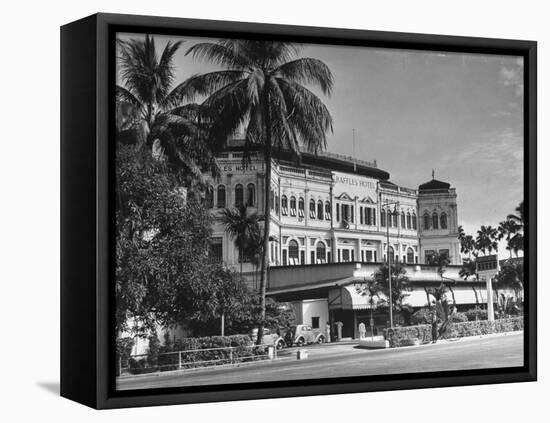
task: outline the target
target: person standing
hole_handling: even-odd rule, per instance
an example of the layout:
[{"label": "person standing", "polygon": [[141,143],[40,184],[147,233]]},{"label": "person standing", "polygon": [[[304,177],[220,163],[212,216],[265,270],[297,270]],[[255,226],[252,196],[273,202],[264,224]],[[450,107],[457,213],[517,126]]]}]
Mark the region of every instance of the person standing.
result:
[{"label": "person standing", "polygon": [[358,325],[359,335],[360,339],[361,339],[365,338],[366,332],[366,327],[364,323],[362,322]]},{"label": "person standing", "polygon": [[331,327],[329,322],[327,320],[325,330],[326,339],[326,342],[330,343],[331,341]]},{"label": "person standing", "polygon": [[438,313],[434,312],[432,314],[431,324],[432,328],[432,343],[436,343],[437,341],[438,335],[437,318],[437,314]]}]

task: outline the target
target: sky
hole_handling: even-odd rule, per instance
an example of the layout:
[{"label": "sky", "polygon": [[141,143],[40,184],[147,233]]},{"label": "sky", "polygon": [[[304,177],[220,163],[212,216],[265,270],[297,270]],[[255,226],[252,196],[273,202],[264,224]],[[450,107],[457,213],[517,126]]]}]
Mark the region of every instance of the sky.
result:
[{"label": "sky", "polygon": [[[319,90],[313,89],[325,103],[333,118],[333,133],[328,133],[328,151],[357,157],[369,161],[376,159],[378,167],[390,172],[392,182],[412,189],[431,179],[433,168],[436,179],[448,182],[457,190],[459,222],[473,236],[481,224],[496,226],[523,200],[523,61],[521,57],[480,54],[471,54],[325,45],[305,44],[297,57],[314,57],[326,63],[334,76],[334,87],[330,97],[324,96]],[[155,36],[159,53],[168,40],[185,40],[175,56],[175,83],[182,82],[191,75],[220,69],[206,62],[200,62],[184,54],[196,42],[213,41],[205,38]],[[124,39],[141,37],[141,35],[120,35]],[[506,258],[507,254],[502,245],[498,254]],[[355,152],[353,139],[355,130]]]}]

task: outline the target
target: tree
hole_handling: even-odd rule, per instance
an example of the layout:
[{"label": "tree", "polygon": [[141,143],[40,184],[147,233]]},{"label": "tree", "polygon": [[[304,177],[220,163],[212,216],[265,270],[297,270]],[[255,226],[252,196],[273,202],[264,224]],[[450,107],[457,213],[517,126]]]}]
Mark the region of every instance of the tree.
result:
[{"label": "tree", "polygon": [[[363,296],[368,296],[368,302],[370,310],[370,318],[372,322],[374,318],[373,313],[379,304],[384,304],[385,300],[380,296],[384,291],[384,287],[376,280],[369,280],[365,279],[364,284],[356,288],[358,293]],[[371,333],[371,336],[374,336],[374,333]],[[372,332],[372,326],[371,329]]]},{"label": "tree", "polygon": [[516,214],[511,214],[507,216],[507,220],[513,222],[514,228],[513,236],[509,239],[508,244],[508,249],[515,252],[517,258],[519,251],[524,251],[524,230],[525,224],[524,205],[524,201],[521,201],[519,205],[515,208]]},{"label": "tree", "polygon": [[239,259],[242,275],[242,267],[245,257],[251,257],[257,249],[261,236],[259,222],[264,219],[258,215],[256,211],[249,211],[247,205],[241,204],[232,210],[227,208],[222,211],[221,222],[225,226],[225,230],[233,240],[239,252]]},{"label": "tree", "polygon": [[524,287],[524,268],[522,259],[511,259],[505,261],[498,274],[496,277],[496,282],[495,284],[498,289],[509,289],[513,290],[517,301],[522,302],[522,294]]},{"label": "tree", "polygon": [[511,240],[513,236],[517,233],[519,229],[519,225],[517,224],[515,220],[507,218],[507,219],[499,223],[498,232],[498,240],[506,239],[507,245],[506,249],[510,251],[510,259],[512,256],[512,251],[513,249],[511,245]]},{"label": "tree", "polygon": [[181,104],[182,90],[186,87],[181,84],[172,89],[174,74],[173,59],[183,41],[174,42],[169,41],[159,57],[157,53],[154,38],[147,34],[144,39],[118,40],[117,47],[118,58],[117,63],[121,85],[116,85],[116,117],[117,141],[122,144],[132,144],[142,148],[146,147],[156,158],[165,160],[175,173],[180,176],[178,183],[191,184],[195,181],[203,181],[202,170],[207,169],[215,175],[219,171],[215,155],[220,146],[204,142],[204,134],[208,127],[206,120],[200,118],[200,106],[193,104]]},{"label": "tree", "polygon": [[[400,315],[409,309],[404,304],[405,298],[409,296],[412,289],[409,279],[406,275],[406,268],[399,262],[398,262],[391,265],[391,288],[392,298],[390,306],[393,313],[393,310],[397,311]],[[384,264],[377,269],[373,276],[374,281],[383,288],[383,293],[388,300],[390,296],[389,277],[389,273],[387,264]]]},{"label": "tree", "polygon": [[[433,255],[429,256],[428,264],[430,265],[437,266],[437,272],[440,277],[442,281],[447,287],[450,291],[453,299],[453,303],[456,308],[456,300],[454,291],[452,286],[456,282],[452,279],[443,277],[446,270],[446,268],[450,263],[450,257],[446,254],[442,254],[436,251]],[[445,279],[445,282],[442,280]]]},{"label": "tree", "polygon": [[[185,323],[198,330],[218,320],[222,314],[237,317],[245,303],[246,293],[239,278],[209,260],[208,256],[210,243],[212,219],[207,209],[198,201],[184,201],[180,192],[171,188],[174,184],[174,174],[168,170],[165,162],[156,160],[147,151],[129,146],[120,146],[116,153],[116,176],[117,192],[116,215],[116,263],[115,278],[116,312],[116,328],[119,333],[133,328],[141,337],[155,330],[158,324],[165,327]],[[127,327],[130,320],[135,322],[136,328]]]},{"label": "tree", "polygon": [[234,40],[230,39],[213,43],[209,42],[196,44],[186,52],[199,59],[204,59],[221,66],[222,70],[195,76],[187,80],[181,90],[190,100],[198,96],[207,96],[203,104],[212,123],[207,136],[208,142],[214,145],[224,143],[239,127],[246,126],[244,162],[249,160],[251,150],[262,150],[265,165],[264,208],[265,215],[260,280],[260,322],[258,343],[262,342],[265,308],[266,281],[268,262],[270,219],[271,159],[282,151],[292,152],[296,158],[300,156],[300,143],[307,151],[316,152],[326,147],[326,132],[332,129],[332,119],[327,108],[317,96],[302,84],[317,86],[323,94],[331,94],[333,78],[329,69],[322,61],[311,58],[293,58],[299,53],[300,47],[292,43],[273,41]]},{"label": "tree", "polygon": [[490,226],[485,226],[483,224],[477,232],[476,243],[476,249],[480,251],[485,255],[488,251],[489,255],[494,250],[495,252],[498,251],[498,233],[497,229]]}]

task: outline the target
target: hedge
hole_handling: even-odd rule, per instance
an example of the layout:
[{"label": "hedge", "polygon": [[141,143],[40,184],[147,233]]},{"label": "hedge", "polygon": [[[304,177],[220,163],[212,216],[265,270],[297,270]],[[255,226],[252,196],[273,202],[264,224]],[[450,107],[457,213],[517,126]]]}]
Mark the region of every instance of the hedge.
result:
[{"label": "hedge", "polygon": [[[430,324],[431,320],[432,311],[428,308],[421,308],[412,315],[410,320],[412,325]],[[469,320],[466,314],[460,312],[456,312],[451,315],[451,323],[465,322]]]},{"label": "hedge", "polygon": [[[518,331],[523,330],[523,317],[513,317],[515,318],[500,319],[492,321],[474,321],[455,323],[451,323],[447,331],[442,338],[456,338],[506,332]],[[432,342],[431,325],[426,324],[420,325],[404,327],[386,328],[383,332],[384,338],[389,341],[391,347],[397,347],[413,345],[416,338],[420,344]]]},{"label": "hedge", "polygon": [[[252,348],[254,344],[251,338],[246,335],[235,335],[231,336],[219,336],[192,338],[183,338],[170,345],[161,346],[156,353],[145,356],[140,356],[130,359],[130,372],[134,374],[190,368],[202,367],[240,362],[253,361],[265,358],[265,348]],[[179,351],[181,351],[181,368],[179,361]],[[211,350],[214,348],[227,348],[218,350]],[[209,351],[195,351],[209,349]]]}]

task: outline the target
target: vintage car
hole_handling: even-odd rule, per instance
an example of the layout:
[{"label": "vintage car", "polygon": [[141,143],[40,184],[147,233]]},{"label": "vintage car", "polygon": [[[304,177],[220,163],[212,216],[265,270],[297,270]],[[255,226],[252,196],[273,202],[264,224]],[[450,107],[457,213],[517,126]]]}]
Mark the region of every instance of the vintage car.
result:
[{"label": "vintage car", "polygon": [[[285,347],[285,342],[284,338],[279,335],[276,331],[273,331],[267,328],[264,328],[264,333],[262,341],[263,345],[274,345],[277,349],[281,349]],[[256,343],[258,330],[257,327],[251,331],[250,336],[254,343]]]},{"label": "vintage car", "polygon": [[300,346],[308,344],[318,343],[320,344],[325,342],[325,335],[321,329],[314,329],[309,325],[302,324],[296,325],[290,327],[285,336],[285,342],[287,346],[295,345]]}]

